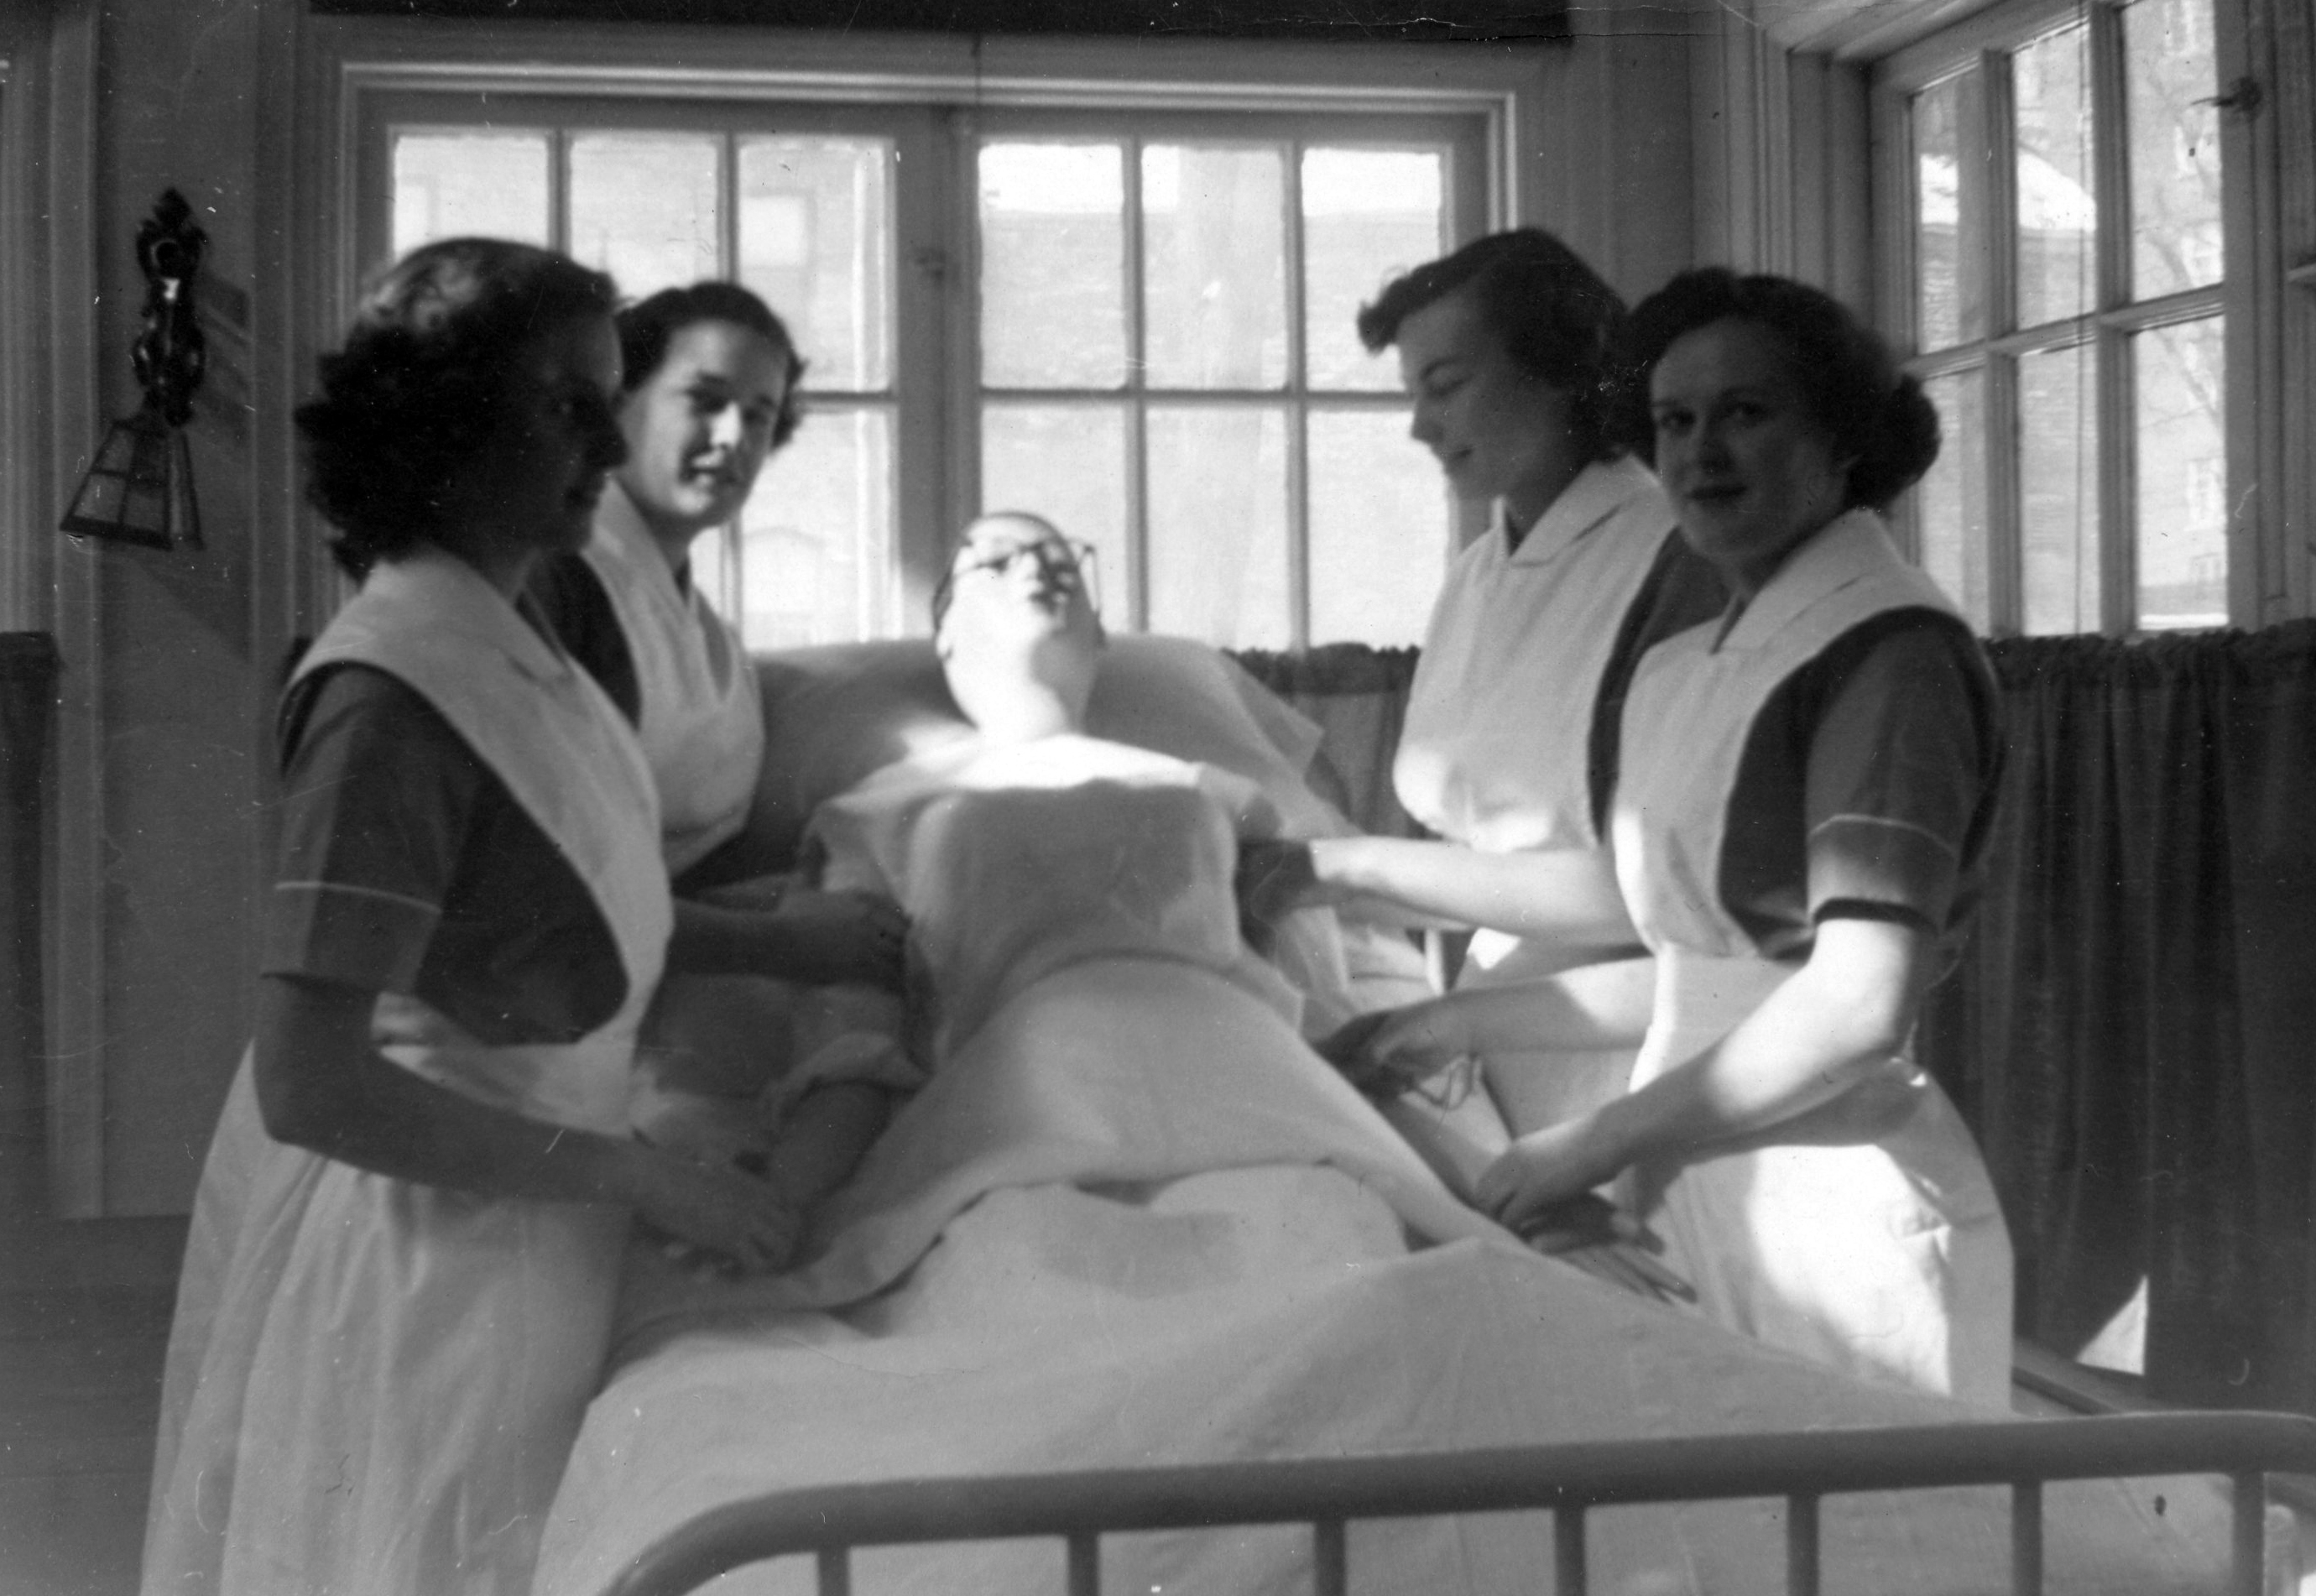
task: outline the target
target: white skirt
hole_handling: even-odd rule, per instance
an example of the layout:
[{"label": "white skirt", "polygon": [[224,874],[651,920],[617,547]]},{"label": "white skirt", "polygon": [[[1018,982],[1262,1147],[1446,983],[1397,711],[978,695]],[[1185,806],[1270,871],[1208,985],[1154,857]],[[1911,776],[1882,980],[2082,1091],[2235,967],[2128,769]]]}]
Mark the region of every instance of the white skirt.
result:
[{"label": "white skirt", "polygon": [[[205,1292],[186,1282],[198,1310],[179,1319],[170,1359],[199,1372],[171,1381],[183,1415],[166,1415],[143,1566],[147,1596],[191,1591],[328,1592],[332,1596],[520,1596],[528,1592],[545,1515],[603,1362],[629,1217],[624,1208],[479,1198],[382,1177],[263,1137],[229,1110],[211,1159],[252,1160],[254,1168],[207,1172],[200,1201],[240,1207],[227,1276]],[[196,1210],[196,1235],[218,1223]]]}]

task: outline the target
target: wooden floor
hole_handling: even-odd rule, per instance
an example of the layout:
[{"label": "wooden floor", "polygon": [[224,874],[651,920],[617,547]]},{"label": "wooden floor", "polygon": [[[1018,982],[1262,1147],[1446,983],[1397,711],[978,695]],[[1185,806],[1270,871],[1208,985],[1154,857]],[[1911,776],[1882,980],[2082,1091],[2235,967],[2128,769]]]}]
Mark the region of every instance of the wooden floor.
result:
[{"label": "wooden floor", "polygon": [[174,1218],[0,1223],[0,1596],[127,1596],[135,1591],[162,1365],[185,1224]]},{"label": "wooden floor", "polygon": [[35,1116],[5,1111],[18,1105],[0,1100],[0,1596],[131,1596],[136,1589],[162,1364],[186,1226],[183,1218],[54,1221],[34,1217],[42,1208]]}]

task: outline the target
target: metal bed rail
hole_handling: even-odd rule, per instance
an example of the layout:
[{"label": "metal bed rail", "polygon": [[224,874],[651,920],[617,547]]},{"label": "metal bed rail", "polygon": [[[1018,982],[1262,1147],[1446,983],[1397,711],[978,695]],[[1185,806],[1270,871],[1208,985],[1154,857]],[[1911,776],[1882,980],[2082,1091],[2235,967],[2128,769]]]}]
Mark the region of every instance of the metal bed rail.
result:
[{"label": "metal bed rail", "polygon": [[851,1547],[1056,1536],[1064,1541],[1068,1596],[1100,1596],[1099,1539],[1105,1533],[1304,1522],[1312,1526],[1316,1596],[1343,1596],[1348,1585],[1345,1528],[1350,1520],[1531,1510],[1554,1513],[1554,1596],[1587,1596],[1586,1511],[1602,1506],[1781,1496],[1786,1498],[1788,1596],[1820,1596],[1819,1504],[1827,1494],[1968,1485],[2009,1485],[2012,1492],[2012,1588],[2017,1596],[2039,1596],[2043,1581],[2042,1488],[2047,1481],[2223,1474],[2234,1488],[2229,1596],[2260,1596],[2264,1574],[2267,1472],[2316,1473],[2316,1419],[2278,1413],[2180,1413],[1554,1444],[1465,1451],[879,1482],[781,1491],[711,1509],[659,1538],[610,1587],[610,1596],[681,1596],[728,1570],[797,1553],[816,1558],[821,1596],[851,1596]]}]

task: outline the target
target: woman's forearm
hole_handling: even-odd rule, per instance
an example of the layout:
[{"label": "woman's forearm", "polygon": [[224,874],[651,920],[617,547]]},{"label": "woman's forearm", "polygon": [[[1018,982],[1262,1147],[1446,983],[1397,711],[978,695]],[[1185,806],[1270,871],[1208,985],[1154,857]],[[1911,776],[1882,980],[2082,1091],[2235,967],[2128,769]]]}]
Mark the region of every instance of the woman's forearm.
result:
[{"label": "woman's forearm", "polygon": [[414,1075],[379,1055],[369,1042],[369,1023],[377,994],[334,983],[276,976],[262,981],[254,1042],[255,1081],[263,1122],[274,1138],[379,1175],[487,1198],[610,1204],[626,1208],[656,1229],[749,1272],[783,1267],[794,1249],[798,1210],[770,1182],[629,1138],[544,1123],[477,1102]]},{"label": "woman's forearm", "polygon": [[896,991],[901,984],[906,921],[891,901],[868,893],[794,888],[782,892],[770,908],[744,908],[686,899],[676,899],[666,965],[670,971],[695,975],[760,974],[815,985],[853,981]]},{"label": "woman's forearm", "polygon": [[1929,937],[1913,927],[1882,921],[1837,920],[1821,925],[1810,960],[1717,1044],[1598,1110],[1599,1137],[1619,1167],[1638,1159],[1700,1147],[1769,1128],[1839,1097],[1904,1048],[1933,963]]},{"label": "woman's forearm", "polygon": [[375,1173],[492,1197],[634,1204],[647,1176],[637,1157],[646,1151],[622,1138],[548,1125],[479,1103],[413,1074],[379,1055],[370,1043],[369,1022],[377,994],[360,988],[277,976],[261,981],[254,1045],[255,1082],[264,1125],[274,1137]]},{"label": "woman's forearm", "polygon": [[1416,923],[1483,927],[1522,937],[1535,937],[1604,956],[1636,947],[1639,942],[1612,872],[1602,855],[1589,851],[1565,850],[1483,852],[1454,843],[1422,840],[1361,836],[1317,839],[1309,844],[1312,873],[1322,893],[1339,904],[1364,912],[1394,911]]}]

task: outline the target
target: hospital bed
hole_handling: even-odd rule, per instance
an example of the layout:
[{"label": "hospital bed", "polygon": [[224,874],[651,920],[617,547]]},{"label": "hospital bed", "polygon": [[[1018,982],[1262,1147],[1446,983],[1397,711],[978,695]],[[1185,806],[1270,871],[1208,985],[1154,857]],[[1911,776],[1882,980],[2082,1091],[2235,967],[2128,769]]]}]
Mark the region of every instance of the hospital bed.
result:
[{"label": "hospital bed", "polygon": [[1350,1588],[1345,1522],[1429,1514],[1545,1511],[1553,1515],[1552,1577],[1531,1587],[1558,1596],[1588,1596],[1587,1512],[1619,1505],[1711,1498],[1782,1497],[1786,1519],[1786,1592],[1815,1596],[1824,1589],[1817,1529],[1819,1505],[1830,1493],[1990,1483],[2009,1491],[2012,1596],[2035,1596],[2045,1588],[2042,1493],[2051,1480],[2214,1472],[2228,1477],[2232,1499],[2227,1563],[2210,1588],[2231,1596],[2259,1596],[2295,1573],[2268,1513],[2267,1472],[2316,1470],[2316,1419],[2264,1413],[2175,1413],[1501,1449],[1463,1453],[882,1483],[789,1493],[730,1504],[693,1520],[648,1547],[612,1588],[613,1596],[680,1596],[736,1567],[788,1555],[813,1558],[821,1596],[848,1596],[855,1547],[1041,1536],[1061,1540],[1067,1596],[1100,1596],[1100,1538],[1106,1532],[1297,1521],[1310,1528],[1314,1596],[1342,1596]]},{"label": "hospital bed", "polygon": [[[637,1329],[580,1439],[541,1565],[542,1596],[670,1596],[725,1578],[717,1592],[2281,1592],[2298,1576],[2288,1518],[2269,1508],[2268,1472],[2316,1473],[2316,1421],[2285,1415],[2194,1413],[2018,1420],[1848,1380],[1615,1291],[1557,1262],[1470,1238],[1396,1257],[1341,1196],[1352,1183],[1331,1172],[1253,1172],[1149,1193],[1002,1193],[962,1215],[904,1287],[844,1314],[693,1306]],[[764,661],[772,748],[749,841],[762,865],[787,856],[812,806],[897,755],[955,731],[930,651],[909,644],[809,651]],[[1094,731],[1239,770],[1272,790],[1292,828],[1332,824],[1296,774],[1316,740],[1306,725],[1207,650],[1120,638],[1096,693]],[[1341,1268],[1299,1273],[1245,1222],[1301,1214],[1296,1247],[1342,1250]],[[910,1315],[931,1302],[944,1319],[938,1337]]]}]

